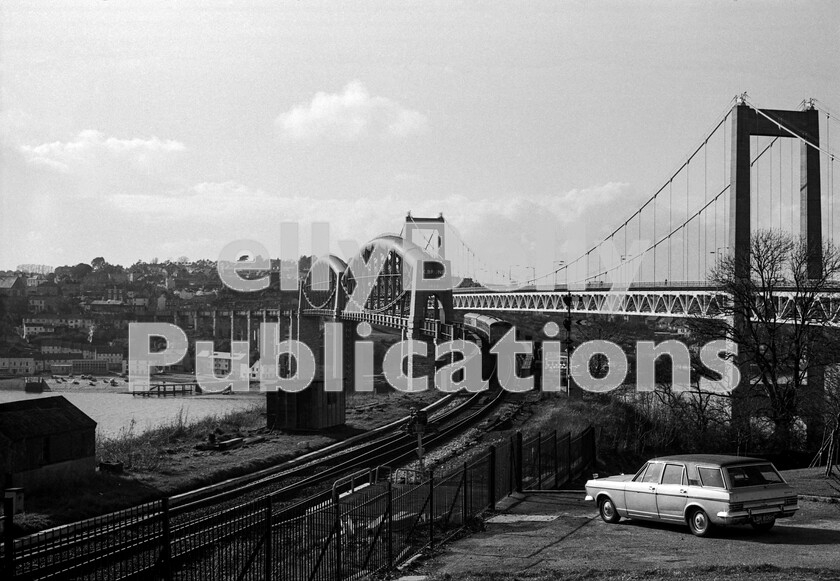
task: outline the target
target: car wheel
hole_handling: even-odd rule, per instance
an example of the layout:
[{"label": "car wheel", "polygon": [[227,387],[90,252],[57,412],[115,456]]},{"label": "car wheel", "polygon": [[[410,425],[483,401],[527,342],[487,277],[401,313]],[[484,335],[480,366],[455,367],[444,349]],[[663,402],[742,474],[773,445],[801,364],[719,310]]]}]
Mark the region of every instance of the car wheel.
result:
[{"label": "car wheel", "polygon": [[772,529],[775,524],[775,517],[770,522],[762,523],[758,523],[750,522],[751,526],[758,532],[766,532]]},{"label": "car wheel", "polygon": [[599,512],[602,519],[603,520],[608,523],[617,523],[621,518],[617,511],[613,502],[609,497],[603,497],[599,502]]},{"label": "car wheel", "polygon": [[689,514],[688,519],[688,523],[692,533],[699,537],[705,537],[710,536],[713,526],[706,513],[701,509],[696,509]]}]

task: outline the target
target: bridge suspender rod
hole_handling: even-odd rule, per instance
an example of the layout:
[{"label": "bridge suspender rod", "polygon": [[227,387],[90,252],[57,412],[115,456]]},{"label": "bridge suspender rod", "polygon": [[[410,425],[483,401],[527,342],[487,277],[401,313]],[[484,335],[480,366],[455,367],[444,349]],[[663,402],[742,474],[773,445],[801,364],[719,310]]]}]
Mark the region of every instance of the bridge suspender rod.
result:
[{"label": "bridge suspender rod", "polygon": [[[681,230],[685,229],[684,235],[688,230],[688,224],[712,205],[716,203],[719,198],[729,190],[731,184],[727,184],[711,199],[702,207],[680,224],[668,234],[664,235],[657,241],[635,256],[639,257],[653,250],[659,245],[668,240],[675,234]],[[619,264],[598,274],[606,274],[620,267]],[[670,248],[669,251],[669,261],[668,272],[670,276]]]},{"label": "bridge suspender rod", "polygon": [[779,230],[782,231],[782,157],[783,153],[781,144],[780,142],[779,149],[779,156],[778,154],[779,162],[779,201],[778,211],[779,219]]},{"label": "bridge suspender rod", "polygon": [[664,236],[654,244],[647,248],[644,252],[647,252],[654,248],[656,245],[660,244],[681,229],[687,227],[690,221],[697,217],[726,192],[730,187],[729,183],[723,187],[723,189],[719,192],[702,207],[688,218],[681,224],[676,227],[670,234]]},{"label": "bridge suspender rod", "polygon": [[[704,214],[702,222],[703,226],[703,243],[701,246],[700,225],[700,220],[698,220],[698,247],[701,251],[703,256],[703,271],[707,273],[707,257],[706,244],[707,240],[706,232],[708,220],[707,219],[707,214]],[[704,147],[704,170],[703,174],[704,186],[704,202],[706,202],[708,197],[707,186],[707,153],[708,149]],[[698,256],[698,280],[702,280],[702,275],[700,271],[700,261]]]},{"label": "bridge suspender rod", "polygon": [[[688,263],[689,259],[688,244],[688,239],[689,231],[687,225],[684,230],[682,239],[683,241],[684,260],[683,269],[683,280],[688,281]],[[686,217],[688,217],[690,211],[689,207],[690,189],[690,165],[686,165]],[[688,224],[688,218],[685,223]]]},{"label": "bridge suspender rod", "polygon": [[[728,183],[711,199],[707,201],[705,205],[685,220],[669,233],[662,237],[639,254],[636,255],[637,257],[645,254],[654,249],[659,245],[668,240],[678,231],[685,229],[684,236],[687,232],[688,224],[712,205],[717,203],[718,199],[729,190],[730,186]],[[598,274],[606,274],[620,267],[619,264]],[[670,250],[669,249],[668,266],[668,274],[671,274]]]},{"label": "bridge suspender rod", "polygon": [[[828,220],[829,240],[833,240],[833,210],[834,206],[833,197],[833,166],[834,160],[830,159],[831,163],[827,169],[828,187],[828,195],[829,215]],[[828,149],[831,150],[830,129],[830,117],[826,113],[826,140],[828,143]],[[780,171],[780,181],[781,179],[781,169]]]},{"label": "bridge suspender rod", "polygon": [[[660,187],[643,205],[610,234],[613,235],[617,233],[624,227],[651,202],[657,195],[663,191],[666,185],[670,185],[674,178],[676,178],[682,170],[686,168],[697,154],[705,147],[708,140],[722,125],[725,129],[725,123],[731,112],[730,106],[734,100],[734,97],[730,102],[725,113],[704,138],[702,142],[682,164],[672,173],[667,182]],[[595,245],[586,252],[591,252],[597,249],[600,243]],[[573,264],[584,257],[584,253],[570,263]]]},{"label": "bridge suspender rod", "polygon": [[[670,239],[670,234],[673,230],[672,225],[672,209],[673,207],[672,202],[673,196],[672,189],[672,185],[669,181],[669,200],[668,205],[669,223],[668,228],[669,234],[667,235]],[[672,281],[673,279],[671,268],[671,245],[669,244],[667,248],[668,250],[667,267],[667,271],[666,282],[669,277]]]},{"label": "bridge suspender rod", "polygon": [[[727,126],[724,124],[723,131],[723,165],[722,163],[723,171],[723,183],[729,183],[730,181],[727,174],[727,163],[729,158],[727,156]],[[723,215],[723,237],[726,242],[724,245],[728,248],[728,239],[729,233],[728,226],[728,210],[726,200],[724,197],[722,213]]]},{"label": "bridge suspender rod", "polygon": [[[758,168],[753,169],[750,165],[751,176],[750,187],[750,214],[751,212],[750,223],[756,225],[757,228],[760,224],[759,221],[760,219],[757,193],[760,188],[760,176],[758,172]],[[755,143],[755,149],[758,149],[759,138],[756,134],[750,137]],[[755,212],[755,220],[753,220],[752,212]]]}]

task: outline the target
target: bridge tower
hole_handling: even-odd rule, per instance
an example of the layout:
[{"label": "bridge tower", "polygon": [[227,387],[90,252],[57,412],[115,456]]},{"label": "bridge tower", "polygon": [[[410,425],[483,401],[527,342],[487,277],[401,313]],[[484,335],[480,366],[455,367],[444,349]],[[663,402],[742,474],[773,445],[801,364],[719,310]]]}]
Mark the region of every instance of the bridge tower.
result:
[{"label": "bridge tower", "polygon": [[[406,215],[404,230],[404,239],[408,242],[417,245],[432,257],[446,261],[446,224],[442,212],[435,218],[413,217],[410,212]],[[434,317],[441,322],[451,323],[454,313],[454,308],[451,290],[447,292],[433,293],[435,313]],[[454,281],[453,272],[448,272],[449,279]],[[445,263],[451,266],[452,261]]]},{"label": "bridge tower", "polygon": [[[739,99],[732,111],[729,233],[729,246],[732,250],[736,277],[746,279],[750,272],[750,242],[751,228],[750,217],[751,165],[750,136],[762,136],[800,138],[819,146],[819,112],[811,106],[801,111],[785,110],[755,110]],[[800,231],[806,242],[809,256],[807,267],[810,278],[819,278],[822,272],[821,189],[819,151],[800,140]],[[746,385],[740,385],[733,393],[732,408],[733,424],[737,426],[749,421],[750,407],[745,400]],[[807,382],[808,392],[814,394],[823,392],[824,372],[823,368],[811,368],[808,373]],[[822,426],[819,414],[813,414],[806,418],[809,445],[816,438],[821,438]],[[748,381],[747,366],[743,359],[739,363],[743,383]],[[733,322],[735,326],[744,325],[743,317],[737,316]]]},{"label": "bridge tower", "polygon": [[446,240],[445,233],[445,221],[442,213],[436,218],[413,217],[409,211],[406,217],[404,231],[404,239],[422,248],[428,253],[433,256],[443,259],[445,258],[445,244]]},{"label": "bridge tower", "polygon": [[[751,179],[750,136],[762,136],[800,138],[819,145],[819,124],[818,111],[812,108],[801,111],[775,110],[762,110],[769,118],[778,119],[777,124],[754,109],[741,102],[735,105],[732,112],[730,198],[729,246],[733,249],[737,276],[746,277],[749,272],[750,217],[751,213],[750,200]],[[802,141],[800,147],[800,227],[802,236],[806,238],[809,251],[818,251],[822,243],[821,221],[821,192],[819,152]],[[808,270],[811,277],[818,278],[823,270],[820,252],[812,252],[809,258]]]}]

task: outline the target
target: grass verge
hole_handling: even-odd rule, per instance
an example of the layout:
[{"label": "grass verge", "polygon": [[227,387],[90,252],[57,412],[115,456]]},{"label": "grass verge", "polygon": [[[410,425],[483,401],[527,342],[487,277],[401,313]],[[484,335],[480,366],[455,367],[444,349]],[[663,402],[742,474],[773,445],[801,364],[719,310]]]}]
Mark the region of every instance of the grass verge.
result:
[{"label": "grass verge", "polygon": [[122,462],[126,470],[155,471],[160,467],[162,459],[177,445],[187,442],[206,441],[211,433],[215,438],[242,437],[248,431],[252,431],[263,427],[265,422],[262,402],[248,409],[229,412],[222,415],[206,417],[195,422],[190,422],[182,406],[175,418],[168,423],[142,432],[136,430],[136,424],[134,420],[116,436],[110,437],[97,435],[96,461]]}]

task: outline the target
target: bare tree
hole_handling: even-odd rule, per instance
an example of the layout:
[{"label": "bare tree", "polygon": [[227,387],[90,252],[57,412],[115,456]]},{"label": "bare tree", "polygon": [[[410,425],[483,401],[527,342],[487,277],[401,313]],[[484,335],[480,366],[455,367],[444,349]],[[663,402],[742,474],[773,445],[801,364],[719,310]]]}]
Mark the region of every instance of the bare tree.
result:
[{"label": "bare tree", "polygon": [[[741,385],[733,396],[733,423],[737,428],[750,415],[770,420],[773,427],[771,446],[774,451],[795,449],[794,429],[797,419],[804,414],[814,415],[817,399],[812,398],[807,389],[809,377],[811,391],[820,391],[821,369],[837,359],[838,335],[831,325],[831,309],[826,308],[826,293],[838,284],[835,280],[840,272],[840,251],[827,241],[817,250],[809,250],[807,241],[776,230],[759,230],[751,236],[747,264],[737,264],[733,257],[724,258],[710,272],[709,281],[729,296],[721,305],[719,318],[712,320],[693,319],[694,332],[707,339],[727,338],[738,346],[738,361],[742,376]],[[749,272],[749,276],[736,276],[741,272]]]},{"label": "bare tree", "polygon": [[833,366],[826,370],[825,397],[823,411],[824,415],[826,436],[819,454],[818,459],[824,452],[826,459],[825,477],[832,475],[833,466],[840,461],[840,368]]}]

